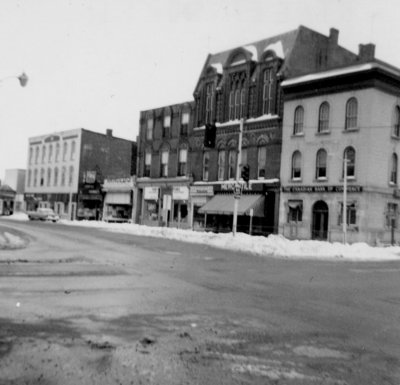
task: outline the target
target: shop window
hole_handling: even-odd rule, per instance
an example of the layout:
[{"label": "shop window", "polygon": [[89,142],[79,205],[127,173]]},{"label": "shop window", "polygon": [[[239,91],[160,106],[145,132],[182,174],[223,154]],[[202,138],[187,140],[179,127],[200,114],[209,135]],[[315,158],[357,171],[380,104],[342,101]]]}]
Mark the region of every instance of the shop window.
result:
[{"label": "shop window", "polygon": [[347,178],[354,178],[355,176],[355,151],[353,147],[347,147],[344,152],[343,172],[342,177],[344,177],[344,167],[346,167],[347,174]]},{"label": "shop window", "polygon": [[327,175],[327,152],[322,149],[317,152],[316,161],[316,179],[326,179]]},{"label": "shop window", "polygon": [[258,147],[258,173],[257,175],[258,179],[264,179],[266,175],[266,156],[267,150],[265,145]]},{"label": "shop window", "polygon": [[224,180],[225,174],[225,163],[226,153],[224,150],[220,150],[218,153],[218,180]]},{"label": "shop window", "polygon": [[330,108],[328,103],[326,102],[325,102],[320,105],[319,111],[318,126],[318,131],[319,133],[328,132],[329,130],[329,116]]},{"label": "shop window", "polygon": [[[357,215],[356,204],[353,202],[347,204],[346,213],[346,220],[347,226],[354,225],[356,225],[356,219]],[[338,217],[338,225],[342,225],[343,221],[343,203],[340,203],[340,211]]]},{"label": "shop window", "polygon": [[300,200],[289,200],[288,203],[288,213],[287,222],[289,223],[298,222],[302,222],[303,204],[304,203]]},{"label": "shop window", "polygon": [[144,176],[145,177],[150,177],[151,169],[152,155],[150,151],[146,151],[145,156]]},{"label": "shop window", "polygon": [[387,205],[387,209],[385,217],[386,217],[386,227],[391,228],[392,226],[395,228],[397,228],[398,215],[398,204],[394,203],[388,203]]},{"label": "shop window", "polygon": [[209,152],[204,152],[203,157],[203,172],[202,174],[204,182],[209,180],[209,156],[210,156]]},{"label": "shop window", "polygon": [[303,133],[304,115],[304,110],[302,106],[298,106],[295,110],[294,117],[294,121],[293,134],[295,135],[299,135]]},{"label": "shop window", "polygon": [[235,179],[236,171],[236,167],[237,151],[233,149],[230,149],[228,153],[228,179]]},{"label": "shop window", "polygon": [[188,211],[187,204],[176,202],[174,204],[173,221],[178,222],[185,222],[187,221]]},{"label": "shop window", "polygon": [[358,103],[356,98],[351,98],[347,101],[346,106],[346,113],[345,126],[345,130],[357,129],[358,108]]},{"label": "shop window", "polygon": [[168,177],[168,169],[169,151],[165,149],[161,151],[161,177]]},{"label": "shop window", "polygon": [[301,179],[301,154],[299,151],[295,151],[292,156],[291,177],[293,179]]},{"label": "shop window", "polygon": [[391,164],[390,183],[395,184],[397,184],[398,163],[398,157],[396,153],[393,153],[392,155]]},{"label": "shop window", "polygon": [[179,155],[178,172],[178,176],[185,176],[187,172],[187,149],[185,148],[179,150]]}]

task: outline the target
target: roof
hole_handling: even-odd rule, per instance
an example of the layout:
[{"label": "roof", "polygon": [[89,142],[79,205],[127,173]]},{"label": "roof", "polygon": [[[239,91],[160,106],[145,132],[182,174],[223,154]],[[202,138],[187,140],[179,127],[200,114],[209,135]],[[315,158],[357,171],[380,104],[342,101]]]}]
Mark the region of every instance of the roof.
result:
[{"label": "roof", "polygon": [[[205,213],[209,214],[232,215],[234,208],[234,201],[235,199],[233,195],[220,194],[215,196],[199,209],[199,213]],[[237,215],[249,215],[251,209],[255,210],[253,216],[263,216],[264,202],[265,198],[264,195],[242,195],[239,201]]]}]

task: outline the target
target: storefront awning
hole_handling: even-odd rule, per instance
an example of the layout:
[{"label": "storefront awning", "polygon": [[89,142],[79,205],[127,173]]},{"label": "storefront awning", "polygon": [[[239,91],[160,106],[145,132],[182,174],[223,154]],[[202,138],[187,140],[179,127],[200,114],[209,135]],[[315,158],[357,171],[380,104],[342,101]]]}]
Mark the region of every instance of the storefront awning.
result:
[{"label": "storefront awning", "polygon": [[[216,214],[223,215],[233,215],[234,205],[234,199],[233,195],[215,195],[212,199],[199,209],[199,213]],[[251,209],[253,209],[253,216],[264,216],[264,203],[265,197],[262,195],[242,195],[239,200],[238,211],[238,215],[249,215]]]}]

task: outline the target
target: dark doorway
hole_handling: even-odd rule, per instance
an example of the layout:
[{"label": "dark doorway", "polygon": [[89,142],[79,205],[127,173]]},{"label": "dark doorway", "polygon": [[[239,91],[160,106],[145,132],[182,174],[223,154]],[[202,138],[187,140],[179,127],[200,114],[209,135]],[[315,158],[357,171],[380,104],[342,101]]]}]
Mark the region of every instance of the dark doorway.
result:
[{"label": "dark doorway", "polygon": [[321,240],[327,240],[328,234],[328,224],[329,210],[327,204],[323,201],[318,201],[313,205],[312,220],[312,239]]}]

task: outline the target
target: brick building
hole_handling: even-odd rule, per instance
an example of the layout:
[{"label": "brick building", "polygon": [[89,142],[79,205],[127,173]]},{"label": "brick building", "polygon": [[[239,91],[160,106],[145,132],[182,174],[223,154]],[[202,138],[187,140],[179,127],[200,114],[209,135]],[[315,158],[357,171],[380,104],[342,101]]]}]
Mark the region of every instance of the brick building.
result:
[{"label": "brick building", "polygon": [[[280,187],[280,159],[281,155],[283,100],[281,82],[286,79],[339,66],[349,65],[358,62],[359,57],[338,45],[338,31],[332,28],[328,37],[300,25],[296,30],[215,54],[208,55],[194,90],[194,101],[141,112],[139,136],[139,160],[138,185],[140,190],[141,214],[141,223],[167,223],[172,226],[198,227],[220,231],[231,231],[234,200],[232,191],[236,177],[239,123],[241,119],[245,119],[241,155],[241,164],[248,164],[250,169],[250,182],[244,190],[239,206],[238,231],[248,232],[250,216],[253,222],[253,233],[266,234],[278,231]],[[205,125],[215,123],[217,128],[215,148],[205,148],[203,144]],[[181,130],[182,124],[184,118],[188,128]]]},{"label": "brick building", "polygon": [[27,205],[27,210],[33,210],[39,207],[51,207],[61,216],[80,219],[99,219],[102,213],[104,193],[101,188],[105,178],[124,178],[129,177],[135,173],[136,163],[136,143],[125,139],[117,138],[112,135],[112,130],[108,129],[105,135],[84,129],[76,129],[29,138],[28,161],[25,185],[25,198]]}]

